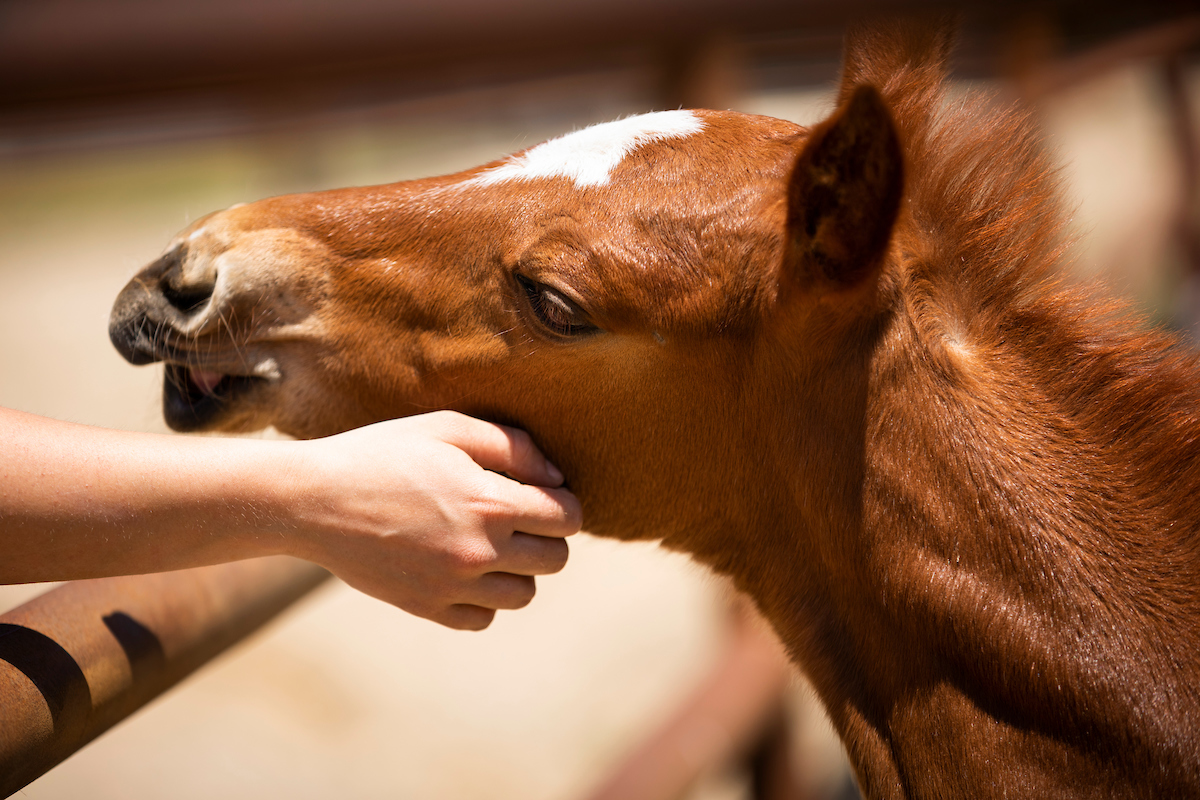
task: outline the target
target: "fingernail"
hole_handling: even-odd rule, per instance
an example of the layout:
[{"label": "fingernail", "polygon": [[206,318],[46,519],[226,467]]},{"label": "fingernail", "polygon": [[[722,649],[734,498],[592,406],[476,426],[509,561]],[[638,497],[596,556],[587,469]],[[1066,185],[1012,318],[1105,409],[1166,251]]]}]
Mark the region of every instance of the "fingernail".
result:
[{"label": "fingernail", "polygon": [[560,470],[550,461],[545,460],[547,474],[550,479],[557,484],[563,482],[564,476]]}]

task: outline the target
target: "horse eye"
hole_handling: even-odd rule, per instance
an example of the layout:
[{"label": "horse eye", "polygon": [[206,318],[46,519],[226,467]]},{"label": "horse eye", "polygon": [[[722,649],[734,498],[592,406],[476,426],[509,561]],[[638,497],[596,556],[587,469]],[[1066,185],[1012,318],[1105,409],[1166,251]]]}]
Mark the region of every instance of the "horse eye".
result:
[{"label": "horse eye", "polygon": [[521,276],[516,276],[535,315],[542,324],[551,331],[560,336],[577,336],[598,331],[597,327],[589,321],[585,313],[573,302],[552,288]]}]

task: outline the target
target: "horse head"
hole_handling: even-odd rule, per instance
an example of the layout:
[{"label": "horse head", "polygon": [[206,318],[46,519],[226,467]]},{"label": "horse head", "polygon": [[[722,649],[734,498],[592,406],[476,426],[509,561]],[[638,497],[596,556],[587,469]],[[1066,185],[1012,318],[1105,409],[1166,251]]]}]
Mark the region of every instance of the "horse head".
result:
[{"label": "horse head", "polygon": [[[762,442],[781,423],[763,410],[805,400],[781,397],[764,405],[775,372],[829,369],[846,354],[831,341],[859,323],[875,292],[871,276],[886,250],[901,191],[901,159],[888,112],[876,90],[863,86],[823,125],[812,131],[784,121],[730,112],[676,111],[652,113],[586,128],[461,174],[387,185],[270,198],[209,215],[183,232],[124,289],[112,310],[111,339],[131,363],[166,362],[163,403],[166,420],[176,430],[248,431],[270,425],[301,438],[319,436],[385,419],[444,407],[526,428],[565,473],[584,505],[588,530],[626,538],[665,537],[713,529],[744,505],[751,464],[771,449]],[[833,415],[846,398],[825,396]]]}]

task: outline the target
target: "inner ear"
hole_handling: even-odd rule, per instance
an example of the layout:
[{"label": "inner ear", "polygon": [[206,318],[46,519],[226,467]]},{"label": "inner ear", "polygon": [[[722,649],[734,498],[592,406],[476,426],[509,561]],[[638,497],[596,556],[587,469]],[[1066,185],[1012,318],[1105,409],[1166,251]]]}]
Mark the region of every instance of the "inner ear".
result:
[{"label": "inner ear", "polygon": [[856,88],[832,116],[815,128],[796,162],[790,182],[788,223],[796,257],[793,267],[841,288],[853,287],[876,274],[888,246],[903,192],[903,161],[899,139],[892,117],[877,89],[864,84]]}]

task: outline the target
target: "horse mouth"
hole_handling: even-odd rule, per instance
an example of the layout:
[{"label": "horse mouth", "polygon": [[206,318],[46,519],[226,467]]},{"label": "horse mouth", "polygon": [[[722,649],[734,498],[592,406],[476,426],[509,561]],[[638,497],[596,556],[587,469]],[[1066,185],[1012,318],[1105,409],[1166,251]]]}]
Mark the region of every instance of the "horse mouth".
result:
[{"label": "horse mouth", "polygon": [[258,385],[266,381],[262,377],[219,373],[167,362],[165,369],[163,392],[163,412],[165,420],[171,429],[182,432],[190,432],[212,428],[235,404]]}]

